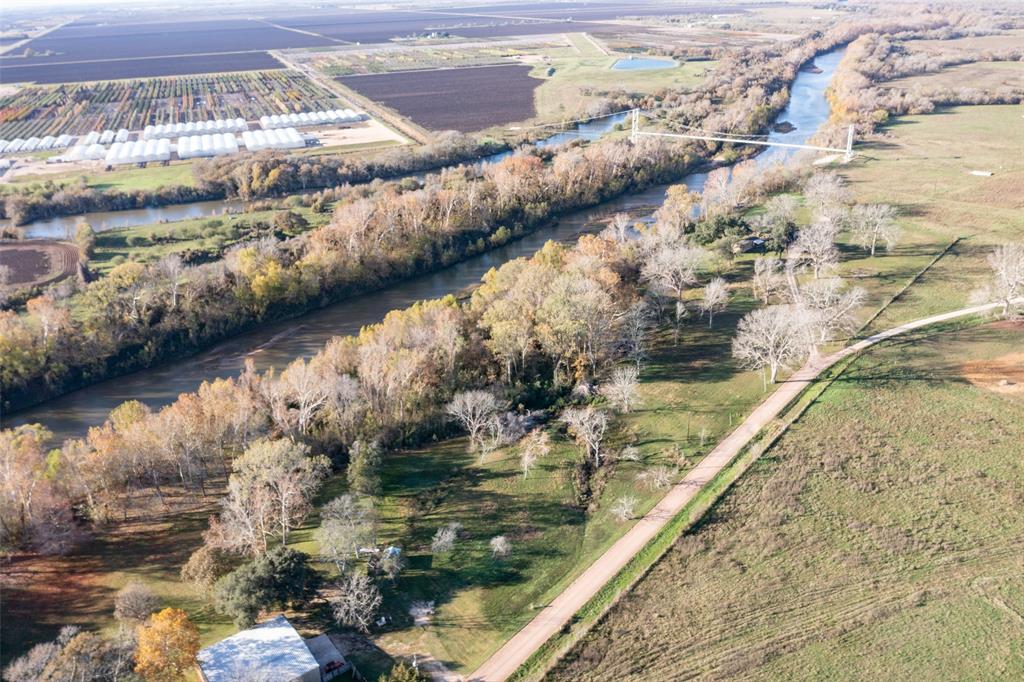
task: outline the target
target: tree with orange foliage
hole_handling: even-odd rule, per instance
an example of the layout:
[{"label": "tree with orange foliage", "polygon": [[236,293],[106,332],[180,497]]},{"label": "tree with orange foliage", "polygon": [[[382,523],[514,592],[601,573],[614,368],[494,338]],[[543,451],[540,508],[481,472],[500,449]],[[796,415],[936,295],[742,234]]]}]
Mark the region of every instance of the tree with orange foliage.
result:
[{"label": "tree with orange foliage", "polygon": [[137,646],[135,656],[136,664],[135,671],[147,680],[165,680],[181,678],[195,663],[199,647],[199,635],[197,629],[183,610],[172,608],[166,608],[150,617],[148,621],[139,628]]}]

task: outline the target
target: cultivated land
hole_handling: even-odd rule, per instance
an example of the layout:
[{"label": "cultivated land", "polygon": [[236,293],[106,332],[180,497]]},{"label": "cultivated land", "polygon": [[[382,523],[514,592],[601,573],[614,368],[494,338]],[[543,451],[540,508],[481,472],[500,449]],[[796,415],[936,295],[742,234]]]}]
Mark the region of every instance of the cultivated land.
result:
[{"label": "cultivated land", "polygon": [[1015,679],[1024,674],[1024,583],[1021,579],[1023,518],[1006,511],[1020,508],[1024,476],[1018,445],[1024,440],[1024,397],[996,391],[1002,370],[990,371],[989,386],[973,384],[968,377],[1019,350],[1024,327],[1018,323],[997,323],[944,332],[930,328],[870,351],[844,372],[773,449],[768,450],[694,531],[687,533],[548,677],[554,680],[675,678],[707,675],[747,679],[812,678],[823,679],[876,678]]},{"label": "cultivated land", "polygon": [[73,246],[59,242],[43,241],[34,241],[30,243],[0,242],[0,265],[9,268],[9,280],[5,283],[0,283],[0,290],[5,284],[13,286],[39,286],[55,282],[75,274],[79,258],[78,250]]},{"label": "cultivated land", "polygon": [[530,67],[523,65],[502,65],[454,69],[447,69],[374,75],[341,77],[339,81],[363,95],[394,110],[418,124],[433,130],[457,130],[465,132],[479,130],[493,126],[532,118],[534,114],[533,92],[541,83],[529,75]]},{"label": "cultivated land", "polygon": [[149,125],[240,117],[252,122],[263,115],[332,109],[339,107],[337,98],[300,74],[283,70],[261,72],[191,76],[55,86],[31,86],[0,98],[0,137],[7,140],[65,133],[74,135],[107,129],[139,131]]}]

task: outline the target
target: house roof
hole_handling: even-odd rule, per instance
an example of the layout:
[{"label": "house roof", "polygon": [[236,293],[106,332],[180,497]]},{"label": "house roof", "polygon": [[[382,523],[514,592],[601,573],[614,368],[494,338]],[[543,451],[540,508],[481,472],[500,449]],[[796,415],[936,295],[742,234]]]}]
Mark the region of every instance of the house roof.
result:
[{"label": "house roof", "polygon": [[286,682],[300,677],[312,670],[319,670],[319,665],[302,638],[283,614],[249,629],[245,630],[201,650],[197,657],[202,672],[208,682],[237,682],[246,678],[246,672],[259,671],[261,678]]}]

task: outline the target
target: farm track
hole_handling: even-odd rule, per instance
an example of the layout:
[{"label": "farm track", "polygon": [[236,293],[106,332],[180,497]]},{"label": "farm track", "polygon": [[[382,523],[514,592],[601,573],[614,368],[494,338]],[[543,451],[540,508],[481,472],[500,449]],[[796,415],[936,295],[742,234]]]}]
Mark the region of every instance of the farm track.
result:
[{"label": "farm track", "polygon": [[[532,620],[502,646],[468,678],[474,681],[498,681],[507,679],[553,636],[611,580],[709,483],[768,425],[780,415],[820,374],[840,361],[880,342],[919,328],[971,315],[986,313],[1001,306],[997,303],[966,308],[909,322],[871,336],[829,355],[812,358],[753,411],[741,425],[722,441],[664,496],[659,503],[598,558]],[[857,612],[864,609],[861,599],[854,599],[849,608]],[[805,623],[794,624],[793,632],[806,629]]]}]

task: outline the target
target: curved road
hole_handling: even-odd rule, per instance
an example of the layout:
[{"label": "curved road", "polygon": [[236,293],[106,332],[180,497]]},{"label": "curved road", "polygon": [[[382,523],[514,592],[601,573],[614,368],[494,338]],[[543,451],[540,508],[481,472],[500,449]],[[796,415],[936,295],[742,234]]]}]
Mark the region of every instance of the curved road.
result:
[{"label": "curved road", "polygon": [[709,482],[748,444],[761,429],[775,418],[808,386],[824,371],[840,360],[889,338],[929,325],[994,309],[1002,304],[994,303],[966,308],[910,322],[876,334],[832,354],[812,359],[789,378],[758,406],[740,426],[722,441],[667,493],[664,498],[535,617],[476,670],[469,678],[475,682],[497,682],[507,679],[539,648],[556,633],[610,580]]}]

